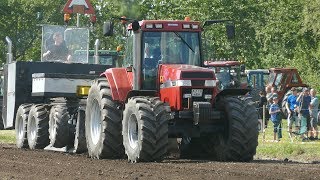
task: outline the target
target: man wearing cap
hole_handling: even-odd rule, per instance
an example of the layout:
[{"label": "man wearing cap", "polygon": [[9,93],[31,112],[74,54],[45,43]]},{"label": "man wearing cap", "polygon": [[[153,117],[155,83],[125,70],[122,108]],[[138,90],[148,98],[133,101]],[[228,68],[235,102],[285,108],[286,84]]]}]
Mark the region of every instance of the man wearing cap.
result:
[{"label": "man wearing cap", "polygon": [[287,119],[288,123],[288,128],[290,139],[292,136],[292,126],[294,121],[295,123],[295,127],[296,127],[295,131],[299,131],[298,130],[300,126],[299,119],[298,121],[296,109],[297,104],[296,100],[297,100],[298,93],[296,88],[294,87],[292,88],[291,89],[292,93],[287,99],[286,107],[288,115]]},{"label": "man wearing cap", "polygon": [[303,90],[298,97],[297,100],[299,107],[298,112],[299,112],[298,116],[300,120],[300,134],[303,141],[304,141],[308,140],[307,133],[308,130],[310,130],[310,117],[309,108],[311,101],[311,97],[309,94],[309,89],[307,88],[303,88]]}]

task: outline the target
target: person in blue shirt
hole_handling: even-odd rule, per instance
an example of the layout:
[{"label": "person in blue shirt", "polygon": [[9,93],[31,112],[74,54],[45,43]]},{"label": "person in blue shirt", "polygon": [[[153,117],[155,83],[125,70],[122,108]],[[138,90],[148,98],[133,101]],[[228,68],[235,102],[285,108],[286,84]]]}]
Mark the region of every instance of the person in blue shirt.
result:
[{"label": "person in blue shirt", "polygon": [[288,115],[287,119],[288,123],[288,130],[290,138],[292,138],[292,126],[295,121],[295,131],[297,132],[299,130],[300,124],[297,114],[297,108],[296,110],[297,103],[296,101],[298,96],[298,92],[296,88],[294,87],[292,88],[291,89],[292,93],[287,99],[286,107]]},{"label": "person in blue shirt", "polygon": [[297,99],[297,100],[299,107],[299,114],[298,116],[300,120],[300,125],[301,125],[300,129],[300,133],[302,140],[303,141],[304,141],[308,140],[307,133],[307,131],[311,129],[310,126],[310,116],[309,109],[311,101],[311,97],[309,94],[309,90],[308,88],[304,88],[302,93],[301,93]]},{"label": "person in blue shirt", "polygon": [[273,97],[273,104],[271,104],[269,111],[271,121],[273,122],[274,126],[274,141],[278,142],[282,138],[281,123],[281,116],[280,112],[281,112],[280,108],[278,104],[278,100],[279,101],[277,96]]}]

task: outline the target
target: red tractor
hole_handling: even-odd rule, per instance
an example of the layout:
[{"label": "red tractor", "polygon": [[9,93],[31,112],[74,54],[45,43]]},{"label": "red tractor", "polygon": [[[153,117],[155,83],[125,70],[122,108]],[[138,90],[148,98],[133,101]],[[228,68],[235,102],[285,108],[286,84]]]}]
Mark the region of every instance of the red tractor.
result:
[{"label": "red tractor", "polygon": [[247,83],[241,82],[241,75],[244,74],[245,67],[244,64],[238,61],[205,61],[204,64],[207,67],[213,70],[218,81],[219,88],[222,90],[228,88],[247,88]]},{"label": "red tractor", "polygon": [[282,105],[282,112],[283,112],[286,117],[287,113],[285,105],[287,101],[288,96],[292,94],[291,90],[289,90],[293,87],[307,87],[307,85],[303,83],[296,68],[273,68],[269,69],[270,74],[267,85],[274,87],[275,87],[279,98],[279,102],[282,102],[281,107]]},{"label": "red tractor", "polygon": [[[118,158],[126,155],[130,162],[149,161],[160,161],[167,155],[169,138],[181,138],[180,148],[181,154],[190,157],[197,157],[204,154],[207,159],[214,159],[224,161],[251,161],[256,152],[258,132],[257,130],[258,118],[254,107],[238,96],[248,93],[246,89],[227,89],[219,92],[214,72],[207,68],[203,68],[201,45],[201,30],[200,23],[195,21],[165,20],[149,20],[137,21],[133,20],[127,27],[127,40],[125,54],[122,68],[111,68],[102,73],[101,77],[95,80],[89,91],[86,110],[85,129],[88,151],[89,156],[93,158]],[[107,21],[104,26],[104,35],[112,35],[112,23]]]}]

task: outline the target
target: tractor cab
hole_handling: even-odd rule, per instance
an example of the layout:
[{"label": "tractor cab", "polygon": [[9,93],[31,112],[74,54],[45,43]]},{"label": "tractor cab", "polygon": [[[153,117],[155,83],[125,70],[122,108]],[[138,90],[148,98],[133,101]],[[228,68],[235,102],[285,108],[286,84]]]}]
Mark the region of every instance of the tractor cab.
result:
[{"label": "tractor cab", "polygon": [[271,68],[270,70],[270,74],[268,80],[268,85],[276,88],[277,91],[279,96],[279,99],[282,99],[287,92],[289,90],[293,87],[307,87],[307,85],[303,83],[298,73],[297,69],[293,68]]},{"label": "tractor cab", "polygon": [[244,70],[244,65],[241,63],[237,61],[205,61],[204,64],[207,67],[213,70],[217,79],[219,83],[218,82],[220,91],[221,90],[229,88],[246,88],[245,85],[242,85],[241,80],[241,76]]},{"label": "tractor cab", "polygon": [[[133,28],[133,24],[128,26],[128,41],[123,66],[128,67],[133,66],[138,68],[136,71],[137,78],[139,89],[150,90],[156,90],[160,88],[156,84],[159,79],[158,73],[161,65],[176,64],[201,66],[200,39],[200,31],[199,22],[173,21],[149,20],[139,21],[140,30],[139,28],[139,36]],[[133,48],[135,52],[131,52]]]},{"label": "tractor cab", "polygon": [[264,90],[268,80],[269,74],[269,70],[265,69],[258,69],[254,70],[246,70],[245,73],[247,78],[248,86],[249,86],[254,89]]},{"label": "tractor cab", "polygon": [[[41,59],[42,62],[53,62],[74,63],[83,63],[88,64],[89,32],[88,28],[66,28],[65,26],[51,25],[42,25],[42,43],[41,50],[42,54]],[[78,50],[83,51],[81,54],[77,53]]]}]

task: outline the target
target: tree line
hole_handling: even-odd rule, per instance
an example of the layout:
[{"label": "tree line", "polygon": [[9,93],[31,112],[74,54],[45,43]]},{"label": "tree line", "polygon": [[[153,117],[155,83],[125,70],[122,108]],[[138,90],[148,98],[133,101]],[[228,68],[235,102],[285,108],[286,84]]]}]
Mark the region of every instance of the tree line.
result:
[{"label": "tree line", "polygon": [[[319,41],[320,29],[320,1],[306,0],[282,0],[262,1],[258,0],[236,1],[204,0],[90,0],[91,4],[96,8],[97,22],[91,28],[91,48],[93,48],[93,43],[96,38],[100,39],[103,47],[113,49],[125,43],[120,35],[122,26],[115,18],[125,16],[139,20],[146,19],[161,19],[182,20],[187,16],[196,21],[204,22],[208,20],[219,19],[232,20],[236,28],[236,35],[234,39],[226,39],[224,23],[204,28],[206,44],[212,58],[232,58],[245,61],[247,69],[278,67],[297,67],[305,83],[320,90],[320,45]],[[64,25],[62,9],[67,1],[63,0],[48,1],[38,0],[1,0],[0,19],[0,40],[1,62],[5,62],[6,49],[5,36],[9,36],[13,42],[13,55],[15,60],[39,60],[41,51],[40,47],[41,41],[41,24],[51,24]],[[112,19],[115,23],[115,33],[119,34],[112,37],[102,37],[102,25],[104,21]],[[81,26],[90,26],[89,18],[81,15]],[[75,14],[68,25],[75,25]]]}]

